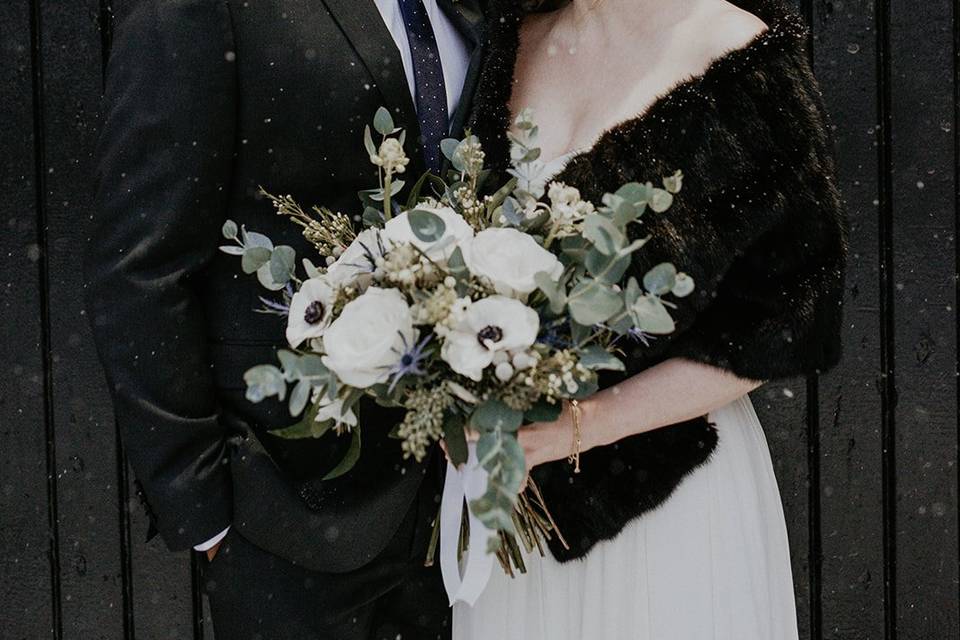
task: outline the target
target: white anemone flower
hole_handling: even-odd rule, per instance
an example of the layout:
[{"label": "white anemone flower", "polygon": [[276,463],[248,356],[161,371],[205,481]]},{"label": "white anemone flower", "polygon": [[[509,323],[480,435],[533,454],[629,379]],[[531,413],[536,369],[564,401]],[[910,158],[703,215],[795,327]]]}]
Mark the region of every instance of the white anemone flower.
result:
[{"label": "white anemone flower", "polygon": [[360,232],[355,239],[328,268],[326,274],[327,280],[332,287],[339,288],[356,285],[362,288],[368,285],[379,261],[390,247],[382,231],[376,228],[369,228]]},{"label": "white anemone flower", "polygon": [[510,352],[527,350],[535,341],[539,331],[539,317],[535,311],[516,299],[498,295],[494,295],[469,304],[462,319],[455,328],[448,333],[441,349],[441,357],[456,372],[476,381],[480,381],[484,369],[497,361],[502,361]]},{"label": "white anemone flower", "polygon": [[286,334],[287,341],[292,348],[297,348],[304,340],[321,337],[330,324],[335,293],[333,289],[324,277],[306,279],[291,299],[287,321]]}]

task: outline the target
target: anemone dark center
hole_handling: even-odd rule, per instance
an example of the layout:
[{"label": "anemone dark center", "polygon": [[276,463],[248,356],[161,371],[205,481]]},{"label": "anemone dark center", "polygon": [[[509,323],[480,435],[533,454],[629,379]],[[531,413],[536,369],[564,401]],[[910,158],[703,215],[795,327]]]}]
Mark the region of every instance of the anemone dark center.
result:
[{"label": "anemone dark center", "polygon": [[312,301],[307,307],[304,313],[304,320],[309,324],[317,324],[323,319],[325,310],[324,304],[320,301]]},{"label": "anemone dark center", "polygon": [[405,367],[412,365],[414,361],[414,357],[410,354],[404,354],[401,358],[401,365]]},{"label": "anemone dark center", "polygon": [[496,343],[503,339],[503,332],[501,328],[496,326],[489,325],[481,329],[477,334],[477,339],[480,344],[485,347],[487,346],[487,341]]}]

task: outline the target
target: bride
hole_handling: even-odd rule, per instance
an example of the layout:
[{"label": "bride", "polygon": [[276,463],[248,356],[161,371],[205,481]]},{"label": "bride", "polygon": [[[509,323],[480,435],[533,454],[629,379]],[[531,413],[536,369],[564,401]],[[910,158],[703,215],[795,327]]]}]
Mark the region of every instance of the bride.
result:
[{"label": "bride", "polygon": [[556,422],[535,424],[519,434],[530,467],[571,546],[567,550],[552,542],[550,554],[526,556],[527,572],[512,579],[497,571],[475,605],[454,606],[454,640],[699,639],[784,640],[798,637],[787,532],[769,451],[748,394],[765,381],[823,371],[837,363],[847,229],[835,183],[826,120],[805,52],[806,26],[782,1],[669,0],[572,0],[548,11],[522,12],[516,0],[496,0],[472,124],[494,167],[506,167],[509,155],[508,128],[522,109],[531,108],[542,133],[538,139],[545,177],[578,188],[592,202],[628,181],[655,181],[681,168],[685,184],[670,212],[648,220],[638,234],[653,238],[641,254],[697,275],[688,318],[680,305],[677,340],[634,344],[628,372],[579,405],[583,474],[573,474],[567,459],[576,447],[572,411],[568,406]]}]

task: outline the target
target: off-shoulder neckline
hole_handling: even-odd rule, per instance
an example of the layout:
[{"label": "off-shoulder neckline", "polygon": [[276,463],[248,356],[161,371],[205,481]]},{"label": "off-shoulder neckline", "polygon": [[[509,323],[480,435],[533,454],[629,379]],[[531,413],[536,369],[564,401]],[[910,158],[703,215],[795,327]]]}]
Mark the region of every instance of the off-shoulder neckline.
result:
[{"label": "off-shoulder neckline", "polygon": [[[609,143],[629,131],[642,128],[670,108],[694,97],[715,78],[731,72],[743,71],[772,55],[786,44],[805,41],[809,30],[799,15],[780,0],[750,0],[734,4],[747,5],[768,26],[743,45],[729,50],[714,59],[700,72],[677,82],[659,95],[643,110],[601,131],[591,143],[557,156],[566,160],[555,178],[559,180],[570,167],[586,158],[592,158]],[[495,137],[501,142],[505,142],[507,132],[513,125],[509,105],[514,82],[519,43],[519,33],[523,16],[514,10],[506,9],[498,18],[500,33],[491,35],[490,57],[501,55],[506,84],[498,89],[491,86],[496,80],[492,77],[481,78],[478,94],[481,98],[496,96],[495,104],[499,113],[490,114],[490,122],[497,121],[501,131],[488,131],[481,139],[485,147],[490,147],[488,138]],[[508,146],[494,154],[493,161],[509,158]],[[491,91],[492,96],[484,96],[485,91]],[[516,4],[516,0],[505,0],[509,3]],[[500,151],[506,151],[505,157]]]}]

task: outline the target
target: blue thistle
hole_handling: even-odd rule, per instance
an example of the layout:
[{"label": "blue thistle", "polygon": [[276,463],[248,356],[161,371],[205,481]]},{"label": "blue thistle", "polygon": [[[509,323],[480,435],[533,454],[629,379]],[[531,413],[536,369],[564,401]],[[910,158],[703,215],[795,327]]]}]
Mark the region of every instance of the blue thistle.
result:
[{"label": "blue thistle", "polygon": [[428,344],[432,339],[432,334],[428,334],[416,344],[408,344],[406,337],[401,333],[401,339],[403,343],[403,351],[399,353],[400,357],[396,364],[391,367],[389,372],[392,377],[387,393],[392,393],[396,385],[403,376],[407,375],[424,376],[426,372],[421,366],[429,354],[425,352]]}]

